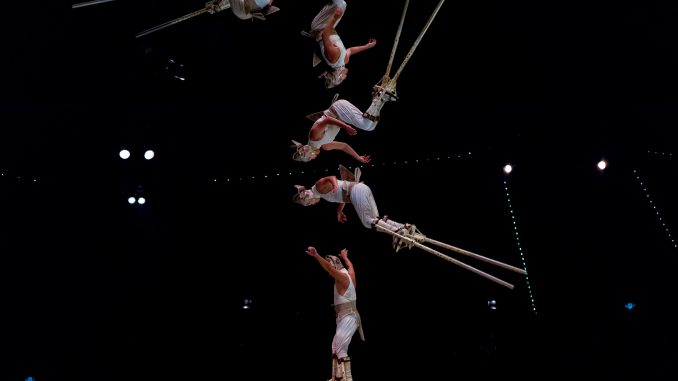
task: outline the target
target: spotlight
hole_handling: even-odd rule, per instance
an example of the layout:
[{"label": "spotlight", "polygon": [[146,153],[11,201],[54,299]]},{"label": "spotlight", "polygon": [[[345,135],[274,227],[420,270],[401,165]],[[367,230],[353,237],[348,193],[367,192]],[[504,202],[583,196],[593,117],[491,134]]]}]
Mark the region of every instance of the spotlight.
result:
[{"label": "spotlight", "polygon": [[119,152],[119,156],[124,160],[129,158],[130,156],[130,152],[127,150],[125,149],[123,149]]},{"label": "spotlight", "polygon": [[606,160],[602,160],[597,163],[597,166],[601,171],[606,169],[607,165],[607,161]]},{"label": "spotlight", "polygon": [[155,156],[154,151],[152,150],[147,150],[144,154],[145,159],[150,160]]},{"label": "spotlight", "polygon": [[141,205],[145,204],[146,201],[144,197],[139,197],[137,202],[139,202],[137,203]]},{"label": "spotlight", "polygon": [[129,204],[134,204],[136,201],[135,197],[129,197],[128,200],[127,200]]},{"label": "spotlight", "polygon": [[629,311],[634,309],[636,305],[634,303],[630,302],[629,302],[624,305],[625,309],[629,310]]},{"label": "spotlight", "polygon": [[242,307],[244,309],[249,309],[251,308],[252,300],[250,299],[244,299],[244,303]]},{"label": "spotlight", "polygon": [[503,171],[507,174],[511,173],[512,169],[513,169],[512,165],[508,164],[507,164],[503,167]]}]

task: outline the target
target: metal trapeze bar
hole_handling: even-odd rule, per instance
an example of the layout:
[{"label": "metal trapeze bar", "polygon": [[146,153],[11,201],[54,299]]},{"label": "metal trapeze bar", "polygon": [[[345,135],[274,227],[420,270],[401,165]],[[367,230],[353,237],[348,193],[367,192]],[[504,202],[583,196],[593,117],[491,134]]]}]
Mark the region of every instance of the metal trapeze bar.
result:
[{"label": "metal trapeze bar", "polygon": [[141,32],[136,35],[136,38],[138,38],[157,31],[168,27],[191,18],[195,17],[204,13],[216,13],[231,7],[230,2],[220,2],[217,0],[213,0],[206,3],[205,7],[193,12],[164,23],[154,27]]},{"label": "metal trapeze bar", "polygon": [[435,245],[441,247],[454,251],[458,253],[472,257],[477,259],[515,272],[523,275],[527,275],[527,272],[523,269],[509,265],[499,261],[476,254],[436,240],[424,236],[424,241]]},{"label": "metal trapeze bar", "polygon": [[374,225],[378,230],[397,237],[406,241],[410,244],[450,262],[475,273],[483,277],[510,289],[514,289],[514,285],[475,268],[465,263],[445,255],[414,240],[410,238],[397,233],[378,225]]},{"label": "metal trapeze bar", "polygon": [[93,0],[95,1],[90,1],[78,3],[72,5],[72,9],[85,7],[98,4],[110,2],[115,1],[113,0]]}]

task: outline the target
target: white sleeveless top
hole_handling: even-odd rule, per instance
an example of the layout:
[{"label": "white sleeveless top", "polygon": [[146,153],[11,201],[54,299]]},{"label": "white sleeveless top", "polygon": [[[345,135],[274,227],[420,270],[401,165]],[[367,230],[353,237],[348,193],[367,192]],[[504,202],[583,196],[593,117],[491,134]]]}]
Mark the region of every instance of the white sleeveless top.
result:
[{"label": "white sleeveless top", "polygon": [[338,188],[331,192],[324,194],[318,192],[315,185],[311,188],[312,191],[315,196],[323,199],[330,202],[337,203],[344,203],[344,193],[348,186],[347,182],[342,180],[337,180]]},{"label": "white sleeveless top", "polygon": [[[342,128],[333,124],[326,124],[324,128],[324,134],[322,138],[316,141],[309,138],[308,145],[316,149],[320,149],[322,145],[329,143],[335,140],[335,138]],[[322,121],[327,116],[323,116],[318,119],[315,123]]]},{"label": "white sleeveless top", "polygon": [[352,279],[349,274],[346,268],[339,270],[348,276],[349,280],[349,284],[346,291],[343,295],[340,295],[337,290],[336,283],[334,289],[334,305],[342,304],[344,303],[356,301],[357,297],[355,287]]},{"label": "white sleeveless top", "polygon": [[333,34],[328,37],[332,43],[336,45],[340,50],[340,55],[335,63],[330,63],[326,58],[324,45],[322,41],[319,42],[324,61],[332,68],[336,70],[341,68],[345,66],[346,49],[341,39],[338,34]]}]

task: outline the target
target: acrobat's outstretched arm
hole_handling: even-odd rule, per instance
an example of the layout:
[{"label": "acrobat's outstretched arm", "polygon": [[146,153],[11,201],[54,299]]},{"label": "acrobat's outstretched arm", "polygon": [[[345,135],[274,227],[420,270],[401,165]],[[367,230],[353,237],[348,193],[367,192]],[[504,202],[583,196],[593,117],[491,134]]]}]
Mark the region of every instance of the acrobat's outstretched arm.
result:
[{"label": "acrobat's outstretched arm", "polygon": [[360,155],[348,144],[343,142],[333,141],[335,142],[326,143],[320,147],[324,150],[339,150],[344,152],[362,163],[369,163],[371,159],[369,155]]},{"label": "acrobat's outstretched arm", "polygon": [[372,38],[370,38],[367,44],[356,46],[351,47],[346,50],[345,64],[346,62],[347,64],[351,56],[372,48],[376,45],[377,41],[376,39]]}]

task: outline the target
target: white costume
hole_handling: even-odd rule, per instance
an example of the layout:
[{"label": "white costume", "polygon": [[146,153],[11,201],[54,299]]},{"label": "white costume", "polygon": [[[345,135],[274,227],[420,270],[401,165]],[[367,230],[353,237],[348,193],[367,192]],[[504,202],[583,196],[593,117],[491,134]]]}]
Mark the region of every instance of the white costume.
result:
[{"label": "white costume", "polygon": [[[329,116],[340,120],[358,129],[365,131],[371,131],[375,129],[379,121],[379,114],[382,107],[371,109],[372,113],[364,113],[358,108],[347,100],[341,99],[334,102],[327,110],[309,115],[309,119],[315,119],[314,126],[323,121]],[[340,126],[329,123],[325,125],[323,136],[320,140],[313,140],[309,137],[307,145],[302,145],[294,141],[296,151],[293,157],[294,160],[301,161],[307,161],[316,156],[323,145],[334,141],[336,137],[341,130]],[[383,102],[380,106],[383,106]]]},{"label": "white costume", "polygon": [[[368,117],[359,109],[347,100],[342,99],[333,103],[328,110],[323,111],[323,116],[314,122],[314,126],[322,121],[328,116],[333,117],[359,129],[366,131],[370,131],[374,130],[379,120],[373,120]],[[309,138],[308,145],[319,150],[322,145],[332,142],[340,131],[342,127],[332,124],[326,124],[323,137],[319,140],[315,141]]]},{"label": "white costume", "polygon": [[271,5],[271,0],[230,0],[230,5],[233,12],[237,17],[244,20],[255,18],[264,20],[265,17],[279,10],[279,8]]},{"label": "white costume", "polygon": [[[338,8],[345,12],[347,5],[345,0],[332,0],[322,8],[320,12],[316,15],[311,24],[311,31],[301,33],[307,36],[314,38],[319,47],[321,58],[315,51],[313,54],[313,67],[315,67],[324,60],[326,64],[330,67],[330,70],[324,72],[319,78],[325,78],[325,87],[330,88],[337,86],[346,78],[345,60],[346,54],[346,49],[340,37],[336,32],[328,36],[332,43],[338,47],[340,51],[340,56],[336,62],[330,62],[326,57],[324,44],[322,38],[322,33],[326,28],[329,21],[334,15]],[[332,29],[334,30],[343,16],[343,14],[332,24]]]},{"label": "white costume", "polygon": [[341,294],[338,292],[336,280],[334,287],[334,303],[336,322],[336,328],[332,343],[332,377],[329,381],[352,381],[351,364],[351,360],[348,354],[348,348],[356,331],[359,331],[361,340],[365,340],[360,317],[356,304],[357,297],[354,283],[349,271],[345,269],[341,261],[338,257],[331,255],[324,257],[332,266],[346,276],[349,282],[346,290]]},{"label": "white costume", "polygon": [[[339,270],[348,276],[349,280],[349,285],[346,291],[343,295],[339,294],[335,283],[334,292],[334,303],[336,310],[336,330],[332,345],[332,352],[339,360],[348,356],[348,348],[354,334],[360,327],[360,315],[355,307],[355,303],[357,298],[354,284],[346,269]],[[365,340],[361,329],[360,331],[361,339]]]},{"label": "white costume", "polygon": [[308,191],[302,186],[296,185],[297,193],[294,198],[294,201],[306,206],[315,204],[320,198],[333,203],[348,203],[352,204],[359,217],[361,222],[366,228],[371,229],[376,225],[394,232],[402,232],[409,229],[415,225],[402,224],[388,219],[380,218],[377,206],[371,190],[367,185],[359,181],[361,172],[358,167],[353,174],[344,167],[340,165],[341,180],[337,180],[338,187],[331,192],[324,194],[318,192],[315,185]]}]

